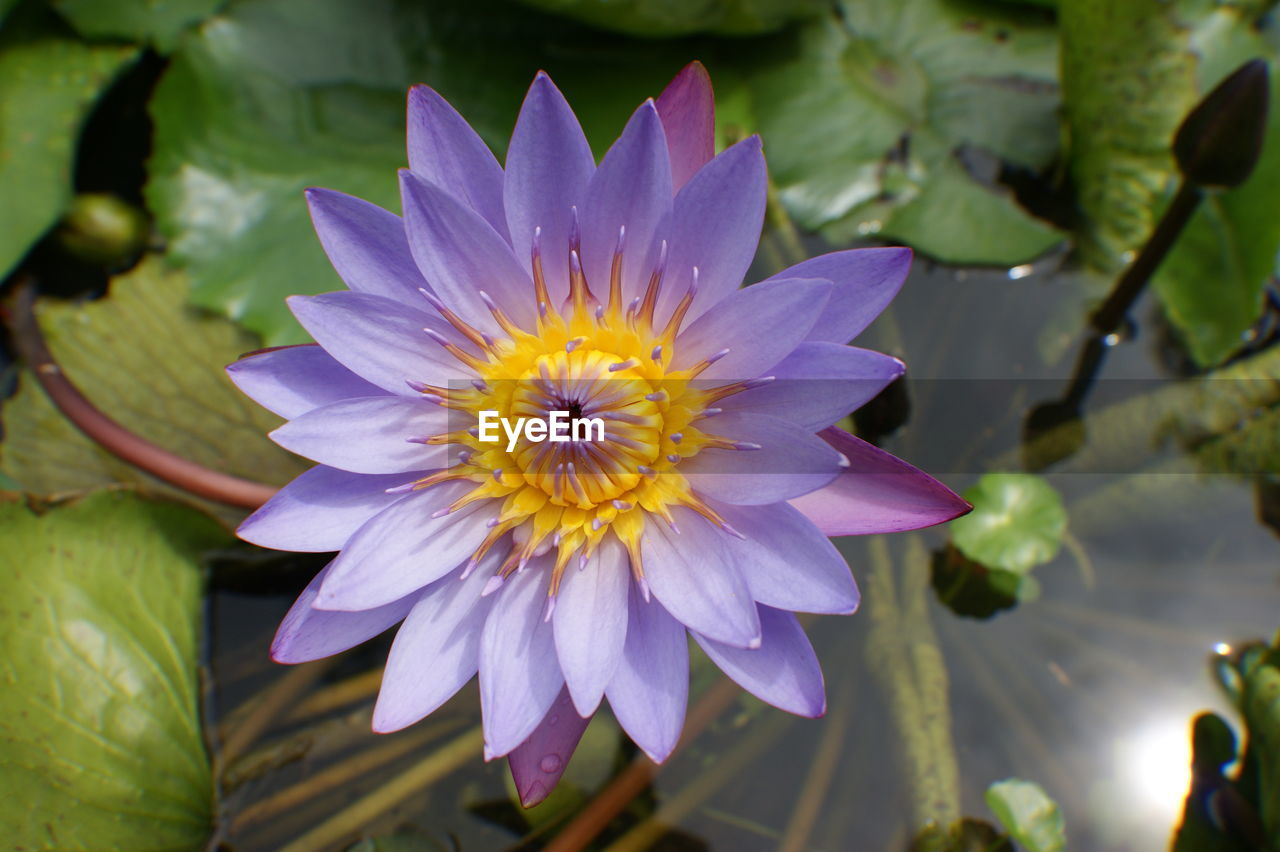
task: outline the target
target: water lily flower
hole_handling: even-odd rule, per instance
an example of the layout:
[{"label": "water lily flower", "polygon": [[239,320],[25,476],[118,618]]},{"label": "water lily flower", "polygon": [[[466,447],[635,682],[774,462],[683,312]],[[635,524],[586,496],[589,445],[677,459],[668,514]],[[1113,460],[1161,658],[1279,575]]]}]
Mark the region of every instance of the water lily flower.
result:
[{"label": "water lily flower", "polygon": [[[642,103],[598,165],[568,104],[546,73],[535,77],[515,125],[504,168],[459,114],[433,90],[418,85],[408,95],[408,168],[400,173],[403,218],[360,199],[321,188],[306,194],[319,239],[349,290],[288,300],[296,317],[318,344],[264,351],[229,366],[230,376],[246,394],[289,421],[271,434],[278,444],[317,463],[246,520],[238,535],[265,548],[339,553],[302,593],[274,638],[273,659],[294,664],[345,651],[400,622],[372,719],[375,731],[396,731],[431,714],[478,673],[486,758],[508,757],[523,802],[531,806],[553,788],[589,719],[606,699],[621,726],[654,762],[669,757],[683,728],[688,684],[688,635],[740,686],[782,710],[814,718],[825,710],[822,670],[793,612],[852,613],[860,598],[849,568],[827,537],[915,529],[948,520],[969,509],[952,491],[913,467],[833,426],[904,372],[898,359],[847,345],[892,299],[909,270],[909,250],[884,248],[836,252],[806,261],[752,286],[741,287],[756,250],[765,210],[766,174],[760,139],[753,136],[715,155],[713,96],[706,70],[697,62],[680,73],[656,101]],[[529,426],[554,414],[602,424],[602,435],[548,441],[527,429],[496,441],[479,430],[482,415]]]}]

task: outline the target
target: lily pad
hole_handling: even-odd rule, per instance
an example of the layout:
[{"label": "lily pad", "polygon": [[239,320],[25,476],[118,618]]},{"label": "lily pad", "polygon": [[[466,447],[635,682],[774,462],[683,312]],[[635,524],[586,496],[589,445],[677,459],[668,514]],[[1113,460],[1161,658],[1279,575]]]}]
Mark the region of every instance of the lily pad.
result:
[{"label": "lily pad", "polygon": [[[303,470],[304,464],[265,437],[281,420],[244,397],[225,376],[224,365],[259,346],[254,339],[223,319],[201,315],[185,305],[186,277],[164,269],[162,261],[152,258],[128,274],[114,278],[108,298],[86,304],[46,301],[38,304],[40,325],[54,354],[69,377],[95,405],[126,428],[163,447],[213,469],[271,484],[283,484]],[[4,404],[3,415],[6,437],[0,445],[0,465],[28,491],[40,494],[76,493],[111,484],[128,484],[148,493],[183,495],[116,458],[82,435],[54,408],[32,377],[24,375],[18,395]],[[224,519],[232,522],[244,513],[210,506]]]},{"label": "lily pad", "polygon": [[172,50],[182,32],[214,13],[227,0],[93,0],[50,0],[51,4],[82,35],[90,39],[118,39],[152,44],[164,53]]},{"label": "lily pad", "polygon": [[566,0],[521,0],[529,5],[560,14],[603,28],[644,36],[679,36],[702,32],[732,35],[749,35],[772,31],[795,19],[815,16],[827,7],[825,0],[702,0],[692,3],[687,0]]},{"label": "lily pad", "polygon": [[[959,150],[974,150],[1022,166],[1041,169],[1058,151],[1057,88],[1057,35],[1050,18],[1040,11],[988,4],[906,0],[900,3],[845,3],[841,14],[805,26],[791,41],[766,54],[749,80],[755,111],[781,197],[801,225],[810,228],[833,227],[833,238],[881,232],[912,241],[940,259],[1005,265],[1030,258],[1059,240],[1058,234],[969,174],[954,157]],[[973,210],[980,209],[1002,239],[973,233]]]},{"label": "lily pad", "polygon": [[962,495],[975,506],[971,513],[952,522],[950,528],[953,544],[968,557],[987,567],[1021,575],[1052,559],[1060,548],[1066,527],[1067,516],[1059,493],[1042,478],[1031,474],[987,474]]},{"label": "lily pad", "polygon": [[1026,852],[1062,852],[1067,848],[1062,815],[1057,805],[1037,783],[1018,779],[1008,779],[991,785],[985,793],[986,802],[1003,826]]},{"label": "lily pad", "polygon": [[0,505],[5,546],[0,554],[0,644],[6,651],[0,679],[0,814],[9,846],[28,849],[202,849],[212,828],[213,779],[200,728],[198,662],[202,588],[199,554],[226,541],[216,523],[194,511],[171,504],[151,503],[128,493],[104,492],[38,517],[18,502]]},{"label": "lily pad", "polygon": [[496,151],[503,151],[524,93],[537,70],[545,66],[573,103],[595,145],[608,145],[637,103],[655,94],[689,58],[682,48],[611,37],[554,17],[489,0],[435,0],[429,3],[368,2],[354,16],[347,0],[249,0],[206,22],[175,54],[150,103],[156,136],[146,196],[162,231],[170,238],[170,258],[190,270],[193,303],[230,316],[274,345],[306,340],[284,304],[285,295],[340,289],[341,284],[315,238],[302,195],[305,186],[319,185],[354,194],[392,210],[399,210],[396,170],[404,165],[404,94],[412,83],[427,82],[451,101]]},{"label": "lily pad", "polygon": [[[48,11],[29,3],[5,20],[0,36],[0,186],[4,187],[6,202],[0,205],[0,278],[7,276],[38,239],[56,222],[72,197],[72,169],[77,137],[89,109],[113,78],[139,54],[136,47],[113,45],[91,45],[65,36],[63,27]],[[1,19],[8,4],[0,4]]]}]

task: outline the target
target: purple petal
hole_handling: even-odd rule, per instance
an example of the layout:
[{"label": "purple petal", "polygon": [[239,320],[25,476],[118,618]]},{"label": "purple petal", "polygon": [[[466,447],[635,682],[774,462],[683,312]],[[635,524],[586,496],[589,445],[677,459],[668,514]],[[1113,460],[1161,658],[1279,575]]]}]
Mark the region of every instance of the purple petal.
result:
[{"label": "purple petal", "polygon": [[590,720],[577,715],[567,690],[563,688],[543,720],[529,737],[508,755],[508,763],[523,807],[533,807],[545,799],[554,788],[563,774]]},{"label": "purple petal", "polygon": [[388,658],[373,716],[372,730],[383,733],[399,730],[420,720],[440,707],[474,676],[478,668],[480,634],[493,601],[492,597],[481,597],[482,588],[500,562],[492,556],[484,560],[464,581],[454,572],[436,581],[417,595],[417,601],[397,633]]},{"label": "purple petal", "polygon": [[417,600],[417,594],[412,594],[379,607],[357,612],[332,612],[314,609],[312,605],[330,569],[326,567],[315,577],[298,598],[280,625],[271,646],[271,656],[276,662],[290,664],[308,662],[342,652],[380,634],[403,619]]},{"label": "purple petal", "polygon": [[410,89],[408,100],[407,151],[410,169],[465,202],[505,238],[508,232],[503,203],[503,171],[490,149],[456,110],[430,87],[420,84]]},{"label": "purple petal", "polygon": [[447,336],[454,334],[437,316],[413,309],[384,297],[350,292],[334,292],[311,297],[293,296],[288,299],[289,307],[302,325],[323,348],[341,364],[362,378],[395,395],[416,395],[405,382],[412,380],[448,387],[448,382],[473,375],[470,370],[427,336],[423,329],[428,328]]},{"label": "purple petal", "polygon": [[760,636],[755,602],[724,541],[728,535],[691,510],[679,506],[671,511],[681,532],[669,530],[654,518],[648,518],[641,540],[644,575],[653,594],[673,617],[691,629],[730,644],[747,647],[757,644]]},{"label": "purple petal", "polygon": [[449,422],[445,410],[430,402],[393,396],[381,396],[342,400],[316,409],[290,421],[270,433],[269,437],[281,447],[325,465],[357,473],[370,474],[386,474],[425,470],[448,466],[449,448],[445,445],[427,445],[409,442],[410,437],[424,437],[448,432]]},{"label": "purple petal", "polygon": [[479,329],[496,332],[499,328],[479,294],[484,291],[517,323],[531,327],[535,313],[532,281],[522,264],[517,260],[505,238],[478,214],[445,190],[409,171],[401,170],[401,190],[409,243],[415,261],[438,297],[464,320]]},{"label": "purple petal", "polygon": [[763,604],[785,610],[818,613],[849,614],[857,610],[860,595],[846,561],[822,532],[798,510],[785,503],[762,506],[736,506],[715,502],[712,506],[726,521],[745,536],[745,540],[731,539],[727,543],[754,599]]},{"label": "purple petal", "polygon": [[812,520],[825,535],[832,536],[898,532],[923,528],[951,520],[970,511],[972,506],[940,482],[905,462],[835,427],[822,430],[821,436],[848,460],[849,466],[830,484],[819,490],[791,500],[791,504]]},{"label": "purple petal", "polygon": [[872,399],[904,372],[905,366],[898,359],[873,351],[825,341],[805,341],[779,363],[768,368],[767,372],[776,378],[773,382],[730,396],[718,404],[727,411],[749,411],[781,418],[804,427],[806,431],[816,432],[834,423]]},{"label": "purple petal", "polygon": [[[698,294],[685,320],[692,321],[740,287],[755,254],[760,237],[767,194],[767,176],[759,137],[752,136],[727,149],[700,170],[675,197],[670,235],[671,243],[666,275],[656,315],[659,321],[664,321],[692,284],[692,267],[698,266]],[[824,275],[797,274],[777,277],[822,279]]]},{"label": "purple petal", "polygon": [[558,592],[553,620],[556,649],[565,680],[579,714],[588,717],[595,711],[617,667],[626,637],[627,611],[627,591],[630,583],[629,564],[625,551],[615,538],[608,538],[603,541],[581,571],[571,563]]},{"label": "purple petal", "polygon": [[794,615],[761,605],[760,612],[762,639],[760,647],[755,649],[737,648],[694,634],[695,639],[711,659],[732,679],[761,700],[778,708],[798,715],[812,718],[824,715],[826,707],[823,678],[819,663],[808,639]]},{"label": "purple petal", "polygon": [[712,498],[739,505],[762,505],[787,500],[823,487],[832,481],[841,471],[841,455],[811,433],[780,419],[759,414],[727,411],[698,425],[718,436],[758,446],[758,449],[704,449],[695,456],[681,463],[680,468],[696,491]]},{"label": "purple petal", "polygon": [[351,290],[390,298],[400,302],[416,303],[421,297],[417,289],[427,286],[410,253],[403,222],[400,217],[362,199],[328,189],[310,188],[305,193],[316,232],[335,270]]},{"label": "purple petal", "polygon": [[540,228],[541,261],[550,294],[557,305],[568,293],[568,262],[571,210],[575,205],[582,212],[587,186],[595,167],[595,160],[578,121],[563,96],[545,73],[539,72],[529,90],[514,129],[507,155],[504,189],[505,207],[514,254],[526,270],[530,269],[531,249],[535,228]]},{"label": "purple petal", "polygon": [[662,122],[668,146],[673,182],[673,191],[678,192],[701,167],[713,158],[715,151],[715,125],[714,96],[710,77],[706,69],[700,62],[694,61],[681,70],[657,99],[656,107]]},{"label": "purple petal", "polygon": [[581,219],[583,268],[590,286],[601,301],[608,301],[612,263],[619,241],[620,227],[625,226],[624,256],[621,272],[625,305],[648,282],[656,257],[655,237],[672,209],[671,174],[663,128],[652,101],[648,101],[636,110],[618,139],[606,154],[588,185]]},{"label": "purple petal", "polygon": [[618,722],[636,744],[657,764],[665,761],[677,745],[683,727],[687,703],[689,654],[685,628],[656,601],[644,602],[633,583],[629,599],[628,629],[623,655],[617,670],[606,691],[607,698]]},{"label": "purple petal", "polygon": [[333,610],[359,610],[379,606],[422,588],[449,573],[472,555],[488,531],[485,522],[488,517],[476,503],[440,517],[432,517],[472,488],[471,483],[450,483],[429,488],[401,499],[372,518],[355,533],[332,564],[330,574],[317,599],[316,607]]},{"label": "purple petal", "polygon": [[378,476],[356,474],[318,465],[305,472],[281,489],[238,527],[237,535],[244,540],[263,547],[281,550],[308,552],[338,551],[352,534],[373,516],[399,499],[402,495],[386,493],[386,489],[403,484],[414,477],[406,474]]},{"label": "purple petal", "polygon": [[285,418],[292,418],[329,403],[348,398],[376,396],[384,392],[352,373],[316,344],[304,344],[273,349],[249,355],[227,366],[228,376],[239,389],[260,405]]},{"label": "purple petal", "polygon": [[496,594],[498,599],[486,621],[481,638],[480,659],[480,686],[486,759],[504,756],[526,740],[546,715],[564,684],[555,651],[552,625],[543,619],[550,562],[544,558],[530,563],[525,570],[510,577]]},{"label": "purple petal", "polygon": [[780,279],[735,291],[691,324],[677,339],[676,354],[671,365],[677,369],[685,369],[725,349],[730,351],[698,375],[699,382],[718,379],[732,381],[755,378],[788,356],[805,338],[826,304],[831,288],[830,281]]},{"label": "purple petal", "polygon": [[826,309],[810,333],[810,339],[844,343],[852,339],[870,324],[892,300],[904,282],[910,267],[912,252],[905,247],[856,249],[830,253],[808,260],[782,271],[771,278],[822,278],[832,281],[835,287]]}]

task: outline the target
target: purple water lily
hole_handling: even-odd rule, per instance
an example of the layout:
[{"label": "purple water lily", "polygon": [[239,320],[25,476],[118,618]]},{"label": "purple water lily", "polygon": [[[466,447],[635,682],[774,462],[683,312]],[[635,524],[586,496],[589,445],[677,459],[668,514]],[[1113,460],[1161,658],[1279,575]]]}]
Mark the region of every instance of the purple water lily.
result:
[{"label": "purple water lily", "polygon": [[[895,358],[846,345],[887,305],[906,277],[911,253],[897,248],[843,251],[808,260],[751,287],[740,287],[757,247],[765,208],[766,174],[760,140],[753,136],[714,156],[714,100],[706,71],[697,62],[680,73],[657,100],[643,103],[598,166],[571,109],[547,75],[538,74],[519,113],[504,168],[457,112],[425,85],[409,92],[408,169],[401,172],[403,218],[354,197],[318,188],[307,195],[318,236],[349,291],[290,299],[292,311],[318,344],[267,351],[229,366],[231,377],[250,397],[289,420],[272,434],[277,443],[318,463],[242,523],[240,537],[267,548],[340,553],[309,585],[282,623],[271,651],[277,661],[297,664],[343,651],[399,623],[372,721],[377,731],[395,731],[426,717],[478,673],[487,759],[507,755],[524,804],[535,804],[554,787],[588,720],[606,697],[621,726],[654,762],[668,758],[683,728],[688,682],[688,634],[741,687],[781,709],[812,718],[825,712],[823,678],[815,655],[793,612],[851,613],[860,599],[848,567],[827,536],[910,530],[952,519],[969,505],[932,478],[832,425],[903,373]],[[600,431],[547,440],[555,412]],[[541,428],[491,435],[482,427],[487,417]]]}]

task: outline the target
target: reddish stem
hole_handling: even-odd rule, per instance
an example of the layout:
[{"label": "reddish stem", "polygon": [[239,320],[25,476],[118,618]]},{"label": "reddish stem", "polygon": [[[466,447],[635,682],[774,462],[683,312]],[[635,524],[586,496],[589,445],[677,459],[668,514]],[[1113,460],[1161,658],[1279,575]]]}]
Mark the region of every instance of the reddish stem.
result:
[{"label": "reddish stem", "polygon": [[32,372],[54,405],[86,436],[121,459],[157,478],[197,496],[232,506],[252,509],[260,506],[277,492],[273,487],[211,470],[166,450],[130,432],[94,406],[64,374],[49,350],[34,314],[34,289],[28,280],[17,285],[6,320],[16,351]]}]

